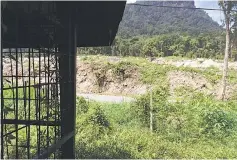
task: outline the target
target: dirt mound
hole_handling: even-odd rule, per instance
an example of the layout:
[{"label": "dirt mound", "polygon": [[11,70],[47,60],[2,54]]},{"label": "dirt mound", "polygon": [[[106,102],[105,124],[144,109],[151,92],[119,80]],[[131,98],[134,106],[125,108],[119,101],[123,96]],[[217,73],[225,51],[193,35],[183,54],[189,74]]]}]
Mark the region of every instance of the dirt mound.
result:
[{"label": "dirt mound", "polygon": [[[209,95],[213,95],[217,98],[220,97],[221,89],[221,82],[220,82],[215,85],[212,84],[205,78],[203,76],[196,73],[187,72],[181,71],[172,71],[168,73],[168,78],[170,85],[170,89],[171,95],[174,95],[175,93],[175,89],[179,88],[180,87],[187,87],[194,90],[195,91],[199,91]],[[229,99],[234,95],[237,90],[237,84],[233,85],[232,84],[228,84],[226,90],[226,98]]]},{"label": "dirt mound", "polygon": [[202,76],[197,74],[198,73],[192,73],[180,71],[172,71],[168,73],[168,78],[170,85],[170,89],[171,93],[174,93],[176,88],[184,86],[192,88],[192,89],[208,93],[208,94],[212,93],[209,91],[213,90],[213,86],[203,77]]},{"label": "dirt mound", "polygon": [[125,71],[124,75],[126,75],[125,78],[121,78],[121,76],[117,76],[114,74],[112,69],[102,68],[104,67],[98,66],[96,67],[92,64],[84,62],[80,62],[78,66],[77,67],[77,93],[96,93],[105,94],[126,95],[130,95],[143,94],[145,93],[147,89],[146,85],[142,84],[139,80],[139,71],[133,68],[127,68]]},{"label": "dirt mound", "polygon": [[[226,99],[233,99],[233,97],[236,101],[237,97],[237,84],[227,84],[226,89]],[[221,94],[222,89],[221,85],[222,86],[221,82],[220,82],[216,85],[215,86],[215,90],[213,91],[213,95],[215,95],[215,97],[219,98]]]}]

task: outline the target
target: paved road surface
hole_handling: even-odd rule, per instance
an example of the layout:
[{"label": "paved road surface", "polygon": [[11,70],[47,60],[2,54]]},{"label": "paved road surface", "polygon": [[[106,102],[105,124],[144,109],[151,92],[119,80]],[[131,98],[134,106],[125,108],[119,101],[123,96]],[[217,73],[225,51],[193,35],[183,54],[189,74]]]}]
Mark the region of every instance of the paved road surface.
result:
[{"label": "paved road surface", "polygon": [[77,96],[81,96],[85,98],[85,99],[98,101],[103,102],[111,102],[115,103],[130,102],[135,100],[135,99],[130,97],[120,96],[114,96],[106,95],[90,94],[77,94]]}]

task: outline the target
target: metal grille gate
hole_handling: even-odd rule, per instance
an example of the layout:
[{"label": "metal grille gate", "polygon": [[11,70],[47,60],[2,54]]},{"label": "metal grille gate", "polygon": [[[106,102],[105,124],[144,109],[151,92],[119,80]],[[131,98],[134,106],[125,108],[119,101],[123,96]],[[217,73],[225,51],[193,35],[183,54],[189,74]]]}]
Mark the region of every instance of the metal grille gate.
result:
[{"label": "metal grille gate", "polygon": [[[36,49],[31,48],[23,49],[15,48],[17,49],[6,49],[2,50],[2,60],[1,58],[2,66],[1,102],[2,130],[2,155],[6,158],[32,158],[36,155],[40,155],[44,150],[56,142],[60,137],[60,129],[59,124],[60,120],[59,77],[59,67],[57,55],[57,48],[53,49],[44,49],[40,48]],[[60,155],[56,152],[50,158],[56,158]]]},{"label": "metal grille gate", "polygon": [[[30,14],[23,15],[23,19],[18,19],[17,12],[13,11],[15,20],[16,30],[13,31],[16,40],[14,44],[2,40],[6,47],[8,43],[16,48],[1,48],[1,143],[1,158],[11,159],[40,158],[74,158],[75,110],[75,58],[76,48],[75,29],[72,16],[72,7],[68,7],[67,12],[64,17],[65,17],[61,22],[65,24],[62,31],[61,23],[60,25],[55,18],[55,3],[53,2],[29,2],[28,8],[23,8],[30,12],[30,5],[35,5],[35,3],[39,3],[39,7],[34,8],[37,13],[46,15],[48,20],[43,22],[49,22],[49,24],[37,25],[40,16],[31,18]],[[37,43],[38,47],[30,47],[26,48],[20,44],[19,37],[23,37],[22,41],[27,38]],[[61,30],[63,42],[57,41],[56,30]],[[20,28],[17,26],[19,22],[25,22],[24,27]],[[44,46],[51,46],[49,49]],[[32,20],[35,23],[32,26]],[[27,35],[21,34],[26,32]]]}]

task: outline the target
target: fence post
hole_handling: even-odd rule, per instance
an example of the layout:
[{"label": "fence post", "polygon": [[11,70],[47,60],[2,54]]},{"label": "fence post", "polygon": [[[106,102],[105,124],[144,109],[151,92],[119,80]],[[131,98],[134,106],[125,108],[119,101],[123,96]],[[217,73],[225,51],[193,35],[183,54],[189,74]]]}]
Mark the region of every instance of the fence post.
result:
[{"label": "fence post", "polygon": [[152,95],[152,85],[150,88],[150,131],[153,132],[153,105],[152,100],[153,102]]}]

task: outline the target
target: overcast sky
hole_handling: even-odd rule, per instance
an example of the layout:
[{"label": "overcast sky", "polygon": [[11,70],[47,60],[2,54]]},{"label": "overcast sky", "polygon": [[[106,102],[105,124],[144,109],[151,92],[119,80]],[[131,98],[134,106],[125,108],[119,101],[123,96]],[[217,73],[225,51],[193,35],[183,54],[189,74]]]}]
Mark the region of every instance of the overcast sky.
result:
[{"label": "overcast sky", "polygon": [[[193,0],[195,1],[195,5],[196,7],[207,8],[212,8],[219,9],[218,2],[218,0]],[[206,11],[212,19],[220,24],[222,23],[221,20],[222,18],[223,20],[223,16],[221,12],[222,11]],[[128,3],[132,3],[136,1],[137,0],[127,0]],[[154,1],[156,0],[152,0]]]}]

